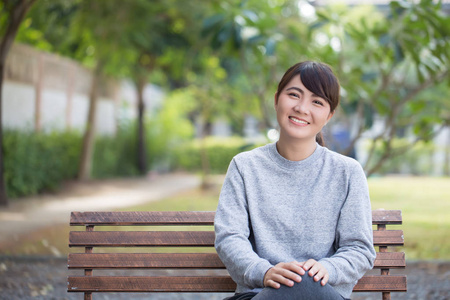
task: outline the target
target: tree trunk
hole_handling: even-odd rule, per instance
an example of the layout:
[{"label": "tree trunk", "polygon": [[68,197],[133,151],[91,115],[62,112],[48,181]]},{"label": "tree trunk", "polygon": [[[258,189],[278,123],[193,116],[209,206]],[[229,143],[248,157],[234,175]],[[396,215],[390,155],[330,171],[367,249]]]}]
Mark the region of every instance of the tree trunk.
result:
[{"label": "tree trunk", "polygon": [[209,156],[207,152],[206,137],[207,136],[202,136],[202,137],[200,141],[200,154],[201,158],[202,174],[202,182],[201,187],[204,191],[210,187],[210,181],[209,179],[211,171],[210,170]]},{"label": "tree trunk", "polygon": [[208,121],[209,111],[209,105],[204,105],[203,110],[203,114],[204,118],[201,131],[200,147],[200,151],[202,171],[202,181],[201,188],[204,190],[208,189],[211,185],[210,180],[210,176],[211,172],[210,163],[206,142],[206,137],[211,134],[212,126],[211,122]]},{"label": "tree trunk", "polygon": [[21,1],[18,3],[13,4],[9,3],[4,3],[3,11],[2,13],[6,12],[8,14],[6,24],[7,27],[3,36],[0,42],[0,206],[8,206],[9,202],[7,197],[6,188],[6,184],[4,178],[4,160],[3,137],[2,108],[2,95],[4,75],[4,71],[6,62],[6,58],[12,45],[20,25],[26,14],[35,1],[36,0],[31,0],[27,1]]},{"label": "tree trunk", "polygon": [[141,175],[146,174],[147,170],[147,166],[145,136],[145,126],[144,122],[145,110],[144,96],[143,94],[145,86],[145,80],[141,78],[136,81],[138,96],[138,118],[137,123],[138,121],[137,132],[137,164],[138,170]]},{"label": "tree trunk", "polygon": [[88,180],[91,176],[93,156],[95,146],[95,136],[97,101],[98,99],[99,87],[101,80],[101,72],[102,68],[101,63],[97,63],[96,69],[93,74],[89,99],[89,109],[85,132],[84,134],[82,148],[78,178],[80,180]]}]

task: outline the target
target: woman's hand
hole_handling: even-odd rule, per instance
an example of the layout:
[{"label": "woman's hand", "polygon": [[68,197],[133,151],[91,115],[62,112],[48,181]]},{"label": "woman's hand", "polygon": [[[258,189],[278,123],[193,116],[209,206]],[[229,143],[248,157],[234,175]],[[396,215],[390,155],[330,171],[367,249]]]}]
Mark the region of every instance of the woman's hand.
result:
[{"label": "woman's hand", "polygon": [[304,275],[305,271],[300,263],[295,261],[287,263],[282,262],[269,269],[266,273],[264,277],[264,287],[271,287],[276,289],[280,288],[281,284],[291,287],[295,284],[293,283],[302,281],[300,275]]},{"label": "woman's hand", "polygon": [[313,259],[309,259],[308,261],[299,263],[303,268],[306,272],[307,271],[309,276],[313,277],[313,280],[317,282],[321,279],[321,285],[324,286],[328,282],[329,276],[328,272],[324,266],[315,260]]}]

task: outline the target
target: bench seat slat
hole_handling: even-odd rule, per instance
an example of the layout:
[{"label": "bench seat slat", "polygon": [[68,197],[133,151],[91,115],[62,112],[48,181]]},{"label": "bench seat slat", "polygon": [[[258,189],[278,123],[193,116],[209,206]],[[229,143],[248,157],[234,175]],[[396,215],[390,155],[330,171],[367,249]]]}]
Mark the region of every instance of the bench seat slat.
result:
[{"label": "bench seat slat", "polygon": [[372,213],[372,222],[374,225],[383,224],[402,224],[402,215],[401,210],[373,210]]},{"label": "bench seat slat", "polygon": [[101,253],[95,254],[73,253],[69,254],[68,263],[69,269],[118,269],[122,268],[126,269],[133,268],[148,268],[189,269],[225,269],[224,265],[221,261],[216,253]]},{"label": "bench seat slat", "polygon": [[403,252],[377,252],[377,256],[375,261],[374,264],[374,268],[387,268],[389,269],[394,268],[392,269],[399,268],[406,268],[405,253]]},{"label": "bench seat slat", "polygon": [[[118,226],[151,225],[213,225],[215,212],[200,212],[179,211],[175,212],[71,212],[70,225],[75,226],[87,225],[104,226],[109,226],[113,225]],[[374,225],[383,224],[402,224],[402,216],[400,210],[374,210],[372,213],[372,222]]]},{"label": "bench seat slat", "polygon": [[[116,277],[110,276],[73,276],[68,278],[68,291],[71,292],[156,292],[235,292],[236,285],[230,277],[226,276],[190,277],[166,277],[138,276],[132,277],[120,276]],[[353,290],[355,292],[367,291],[380,292],[399,292],[406,291],[407,287],[406,276],[364,276],[357,284]]]},{"label": "bench seat slat", "polygon": [[213,225],[215,212],[197,212],[185,211],[163,212],[153,212],[144,211],[140,212],[71,212],[70,225],[73,226],[85,225],[126,226],[145,225],[143,226],[154,225]]},{"label": "bench seat slat", "polygon": [[380,276],[382,275],[377,275],[369,276],[371,275],[366,275],[358,281],[357,285],[354,287],[353,291],[356,292],[407,292],[407,281],[405,275],[392,276],[388,275]]},{"label": "bench seat slat", "polygon": [[210,247],[214,246],[215,233],[212,231],[168,231],[170,232],[162,231],[102,231],[94,232],[72,231],[69,235],[69,246],[72,247],[76,246],[103,247],[182,247],[188,247],[192,246],[199,247]]},{"label": "bench seat slat", "polygon": [[138,276],[132,277],[120,276],[116,277],[110,276],[74,276],[68,278],[68,292],[232,292],[236,289],[236,285],[230,276],[219,276],[197,277],[192,276],[186,277],[166,277]]},{"label": "bench seat slat", "polygon": [[402,246],[404,243],[403,230],[388,230],[382,231],[374,230],[373,232],[374,246]]},{"label": "bench seat slat", "polygon": [[[140,269],[164,268],[173,269],[225,269],[225,267],[216,253],[94,253],[90,254],[80,253],[70,253],[68,259],[68,269],[127,269],[131,268]],[[387,253],[378,252],[377,257],[375,261],[374,268],[405,268],[405,254],[401,252]]]},{"label": "bench seat slat", "polygon": [[[95,232],[75,231],[71,231],[69,235],[69,247],[147,247],[184,247],[189,246],[210,247],[214,246],[215,235],[213,231],[99,231]],[[403,230],[388,230],[386,231],[374,231],[374,246],[399,246],[403,245]]]}]

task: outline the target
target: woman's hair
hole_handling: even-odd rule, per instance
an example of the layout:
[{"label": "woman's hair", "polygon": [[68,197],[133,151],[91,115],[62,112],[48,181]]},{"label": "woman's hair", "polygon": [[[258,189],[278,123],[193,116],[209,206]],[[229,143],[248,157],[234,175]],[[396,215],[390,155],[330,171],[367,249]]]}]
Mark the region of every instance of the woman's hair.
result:
[{"label": "woman's hair", "polygon": [[[277,98],[286,86],[295,76],[299,75],[302,83],[310,91],[316,95],[326,100],[330,106],[330,112],[334,112],[339,103],[340,95],[340,86],[337,78],[328,64],[311,61],[304,61],[294,65],[287,70],[278,84],[277,93]],[[316,141],[321,145],[324,146],[323,134],[319,132],[316,137]]]}]

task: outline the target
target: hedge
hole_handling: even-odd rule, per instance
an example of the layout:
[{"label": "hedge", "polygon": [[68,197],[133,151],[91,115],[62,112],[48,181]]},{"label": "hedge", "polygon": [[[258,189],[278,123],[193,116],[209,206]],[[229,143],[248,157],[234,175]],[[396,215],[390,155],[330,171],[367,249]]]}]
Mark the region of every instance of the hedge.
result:
[{"label": "hedge", "polygon": [[15,130],[5,130],[3,135],[4,173],[7,192],[8,196],[13,198],[28,195],[35,194],[43,190],[53,190],[57,188],[63,180],[74,178],[77,173],[79,162],[81,142],[81,137],[79,133],[70,131],[66,132],[40,133],[31,132],[31,131],[26,132]]},{"label": "hedge", "polygon": [[[3,138],[4,148],[4,168],[7,193],[10,198],[15,198],[57,189],[64,180],[76,179],[78,171],[82,140],[81,133],[74,131],[43,133],[38,133],[31,131],[5,130]],[[115,136],[97,136],[93,161],[92,178],[128,177],[138,175],[136,159],[136,134],[133,126],[127,126],[120,129]],[[181,169],[194,172],[202,170],[200,153],[202,142],[196,140],[180,144],[173,144],[165,149],[152,150],[148,145],[148,161],[153,163],[148,169],[160,169],[166,171]],[[212,173],[225,173],[232,158],[238,153],[252,149],[258,145],[246,143],[242,138],[234,137],[232,138],[207,138],[204,142]],[[158,141],[148,136],[147,144],[156,143]],[[151,156],[159,158],[154,160]]]},{"label": "hedge", "polygon": [[[223,174],[227,171],[229,164],[234,156],[241,152],[250,150],[260,145],[257,145],[252,143],[248,143],[242,138],[237,137],[229,138],[212,138],[212,137],[205,139],[204,144],[209,162],[211,174]],[[202,141],[198,140],[194,141],[190,142],[183,145],[173,151],[173,155],[174,155],[172,167],[175,169],[181,169],[193,172],[202,171],[201,157]]]},{"label": "hedge", "polygon": [[[81,133],[74,131],[43,133],[38,133],[31,131],[7,130],[3,134],[4,172],[7,192],[8,197],[13,198],[36,194],[43,191],[49,191],[57,189],[64,180],[75,179],[78,172],[82,141]],[[96,140],[93,162],[92,178],[105,178],[131,176],[138,174],[134,154],[135,144],[132,129],[121,129],[116,136],[99,136]]]}]

